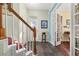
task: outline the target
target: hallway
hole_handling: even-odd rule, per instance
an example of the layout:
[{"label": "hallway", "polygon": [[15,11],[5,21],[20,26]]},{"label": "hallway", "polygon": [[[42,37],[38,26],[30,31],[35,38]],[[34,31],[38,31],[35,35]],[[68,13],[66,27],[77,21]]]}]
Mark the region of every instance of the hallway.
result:
[{"label": "hallway", "polygon": [[58,48],[53,46],[49,43],[47,42],[45,43],[37,42],[37,55],[40,56],[64,56],[58,49]]},{"label": "hallway", "polygon": [[[72,4],[68,3],[69,4],[61,3],[62,4],[56,3],[44,3],[32,4],[28,3],[24,4],[20,3],[22,4],[16,4],[18,3],[14,4],[10,3],[11,4],[0,4],[0,20],[1,18],[0,23],[0,56],[8,55],[13,56],[28,56],[31,54],[27,52],[31,52],[32,55],[31,56],[35,55],[38,56],[69,56],[70,54],[70,53],[74,55],[75,55],[75,45],[78,52],[77,52],[79,55],[78,51],[79,53],[78,45],[79,47],[79,39],[78,41],[79,37],[78,38],[79,34],[79,29],[78,31],[79,27],[79,19],[76,21],[75,20],[77,19],[72,20],[73,19],[71,16],[75,16],[73,15],[71,15],[71,11],[72,11],[70,7],[72,7],[74,6],[75,8],[79,7],[79,4],[75,5],[73,4],[73,6],[72,5]],[[77,23],[73,29],[73,25],[75,25],[71,23],[75,23],[74,22]],[[78,17],[79,15],[78,13],[78,15],[74,17],[75,18],[78,18]],[[42,43],[43,41],[44,39],[46,42],[47,43]],[[75,39],[74,41],[72,40],[74,37],[75,35]],[[73,10],[75,11],[77,10],[75,10]],[[72,13],[74,13],[73,11]],[[73,52],[74,50],[74,54]],[[74,30],[76,31],[73,31]]]}]

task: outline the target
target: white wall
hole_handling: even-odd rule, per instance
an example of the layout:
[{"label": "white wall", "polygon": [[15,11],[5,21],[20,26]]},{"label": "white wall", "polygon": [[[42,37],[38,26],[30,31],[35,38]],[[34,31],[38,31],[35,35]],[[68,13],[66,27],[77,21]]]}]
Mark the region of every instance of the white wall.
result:
[{"label": "white wall", "polygon": [[[19,34],[19,40],[20,42],[24,42],[28,40],[29,41],[33,40],[33,35],[32,34],[34,33],[31,31],[31,29],[28,28],[23,22],[19,20],[19,22],[17,21],[19,23],[19,33],[18,33]],[[28,24],[31,25],[31,22],[30,19],[28,18],[28,10],[25,4],[22,4],[22,3],[21,4],[18,4],[18,6],[16,6],[17,4],[13,6],[16,6],[16,10],[18,8],[19,12],[18,12],[20,16],[22,17]],[[18,7],[19,7],[19,8]],[[17,11],[17,10],[16,11]],[[16,26],[16,25],[15,25]]]},{"label": "white wall", "polygon": [[[23,23],[21,22],[23,21],[19,21],[20,24],[19,25],[20,30],[19,28],[20,37],[20,41],[21,40],[24,42],[28,40],[27,35],[29,34],[27,33],[29,29],[27,29],[28,27]],[[28,18],[27,20],[28,16],[28,11],[25,5],[26,4],[21,4],[23,3],[19,4],[19,13],[22,18],[27,22],[28,22]]]},{"label": "white wall", "polygon": [[34,16],[39,19],[45,19],[46,18],[47,20],[48,16],[48,11],[46,10],[29,10],[29,16]]},{"label": "white wall", "polygon": [[36,23],[37,36],[37,41],[41,41],[42,40],[41,35],[42,32],[44,31],[48,33],[48,29],[41,29],[41,20],[48,20],[48,11],[46,10],[47,11],[43,10],[29,10],[29,16],[30,16],[32,20],[30,21],[35,21]]},{"label": "white wall", "polygon": [[[6,37],[12,37],[13,33],[13,16],[10,14],[12,13],[8,13],[7,9],[5,13],[5,6],[3,6],[3,11],[2,9],[3,13],[2,11],[3,15],[2,14],[3,22],[2,24],[4,29],[5,27],[5,31]],[[5,15],[7,11],[7,18]]]},{"label": "white wall", "polygon": [[[27,34],[28,30],[31,30],[26,27],[28,26],[24,26],[26,25],[22,23],[17,17],[13,15],[14,16],[8,16],[7,14],[7,18],[6,21],[4,19],[3,23],[3,24],[5,28],[5,24],[6,22],[6,33],[7,37],[10,36],[11,37],[15,40],[19,40],[20,42],[24,41],[25,42],[28,38],[27,39],[28,35],[28,32]],[[25,21],[29,22],[28,19],[28,11],[25,5],[26,4],[21,4],[15,3],[13,4],[13,8],[19,15],[20,13],[20,15]],[[5,19],[5,16],[3,14],[3,18]],[[22,37],[20,37],[21,35],[22,32]],[[13,36],[14,37],[12,37],[12,36]]]}]

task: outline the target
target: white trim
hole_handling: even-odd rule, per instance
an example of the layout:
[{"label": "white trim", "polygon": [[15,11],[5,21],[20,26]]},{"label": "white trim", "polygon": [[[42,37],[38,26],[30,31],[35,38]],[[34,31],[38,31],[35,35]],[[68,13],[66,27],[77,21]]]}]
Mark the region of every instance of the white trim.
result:
[{"label": "white trim", "polygon": [[55,45],[52,41],[48,41],[51,45],[55,46]]},{"label": "white trim", "polygon": [[33,52],[31,51],[27,51],[26,54],[26,56],[30,56],[28,55],[33,54]]},{"label": "white trim", "polygon": [[75,54],[75,49],[74,51],[75,47],[75,44],[74,46],[75,42],[75,38],[74,40],[75,35],[74,37],[75,32],[73,31],[75,31],[74,28],[74,6],[73,8],[74,4],[71,4],[71,15],[70,28],[70,56],[74,56]]},{"label": "white trim", "polygon": [[70,40],[61,40],[62,43],[62,41],[65,42],[70,42]]}]

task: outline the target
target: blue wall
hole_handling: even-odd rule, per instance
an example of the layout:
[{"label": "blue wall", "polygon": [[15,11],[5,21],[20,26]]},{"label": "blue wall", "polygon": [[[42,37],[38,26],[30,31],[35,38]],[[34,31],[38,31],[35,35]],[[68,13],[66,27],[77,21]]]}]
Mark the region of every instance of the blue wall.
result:
[{"label": "blue wall", "polygon": [[[56,42],[55,38],[56,39],[55,37],[56,27],[55,19],[55,15],[52,15],[52,13],[56,14],[55,13],[57,9],[57,7],[58,9],[61,4],[57,3],[55,3],[49,11],[48,16],[48,31],[49,37],[48,35],[49,39],[49,42],[54,45],[55,45],[55,40]],[[52,18],[53,16],[54,18]]]},{"label": "blue wall", "polygon": [[49,37],[49,41],[51,41],[52,37],[51,39],[51,30],[52,32],[51,28],[52,24],[51,23],[51,13],[57,4],[56,2],[49,11],[48,14],[48,32],[49,36],[47,37]]}]

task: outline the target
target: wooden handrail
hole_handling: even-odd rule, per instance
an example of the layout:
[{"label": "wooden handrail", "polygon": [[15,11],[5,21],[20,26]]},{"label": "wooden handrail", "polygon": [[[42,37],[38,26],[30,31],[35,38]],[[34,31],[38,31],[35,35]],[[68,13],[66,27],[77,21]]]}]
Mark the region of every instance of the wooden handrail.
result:
[{"label": "wooden handrail", "polygon": [[8,3],[7,6],[8,6],[8,10],[14,14],[16,16],[27,26],[33,31],[34,39],[34,43],[33,47],[34,45],[33,51],[36,56],[37,51],[36,46],[36,28],[35,27],[33,28],[25,21],[24,20],[15,10],[11,7],[11,3]]},{"label": "wooden handrail", "polygon": [[8,10],[14,14],[16,16],[26,25],[33,31],[33,28],[30,26],[29,26],[28,22],[27,24],[25,20],[24,22],[24,19],[16,12],[15,11],[11,6],[12,5],[8,4]]}]

